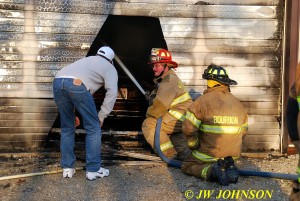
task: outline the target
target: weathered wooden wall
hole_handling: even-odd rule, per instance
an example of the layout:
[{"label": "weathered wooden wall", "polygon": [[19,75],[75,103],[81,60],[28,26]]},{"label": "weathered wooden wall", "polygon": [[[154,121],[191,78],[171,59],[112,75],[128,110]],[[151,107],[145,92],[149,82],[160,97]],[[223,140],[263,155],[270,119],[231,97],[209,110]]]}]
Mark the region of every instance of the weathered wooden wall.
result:
[{"label": "weathered wooden wall", "polygon": [[51,83],[56,72],[65,65],[86,55],[92,42],[109,14],[113,15],[150,16],[159,18],[168,47],[173,54],[174,60],[179,63],[178,74],[187,85],[194,98],[200,95],[205,88],[205,82],[201,76],[204,69],[211,63],[222,65],[227,69],[231,78],[237,81],[240,85],[232,87],[232,93],[238,97],[247,108],[249,115],[249,133],[244,142],[244,149],[271,149],[278,150],[280,146],[280,124],[278,120],[281,116],[280,106],[281,100],[282,43],[284,23],[284,0],[208,0],[204,1],[184,0],[147,0],[107,1],[85,0],[0,0],[0,43],[1,47],[0,68],[0,147],[12,148],[19,145],[28,147],[37,146],[45,139],[57,115],[57,110],[52,99],[52,87]]}]

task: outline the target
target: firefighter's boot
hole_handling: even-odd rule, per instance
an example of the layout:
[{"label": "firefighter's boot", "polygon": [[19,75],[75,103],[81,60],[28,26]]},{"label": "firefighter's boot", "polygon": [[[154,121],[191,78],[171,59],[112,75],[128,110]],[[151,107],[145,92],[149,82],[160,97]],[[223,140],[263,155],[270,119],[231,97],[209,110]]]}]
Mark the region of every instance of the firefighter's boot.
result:
[{"label": "firefighter's boot", "polygon": [[218,181],[221,185],[226,186],[228,186],[230,184],[226,169],[225,161],[221,159],[218,159],[216,163],[213,164],[210,176],[210,181]]},{"label": "firefighter's boot", "polygon": [[289,201],[300,201],[300,183],[298,181],[294,181],[292,185],[292,190],[289,197]]},{"label": "firefighter's boot", "polygon": [[178,160],[183,161],[188,158],[191,154],[192,153],[190,149],[188,148],[186,139],[183,133],[175,133],[171,135],[170,134],[170,139],[177,153],[176,157],[174,159]]},{"label": "firefighter's boot", "polygon": [[230,156],[228,156],[224,158],[225,166],[226,164],[226,169],[228,177],[230,183],[237,183],[239,175],[239,171],[237,167],[235,166],[233,158]]}]

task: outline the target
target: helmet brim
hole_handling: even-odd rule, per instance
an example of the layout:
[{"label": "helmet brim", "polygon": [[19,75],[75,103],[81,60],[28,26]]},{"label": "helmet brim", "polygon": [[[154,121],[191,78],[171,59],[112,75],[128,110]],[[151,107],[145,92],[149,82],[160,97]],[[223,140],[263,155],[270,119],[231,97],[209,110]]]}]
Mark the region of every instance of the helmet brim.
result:
[{"label": "helmet brim", "polygon": [[234,80],[233,80],[228,77],[226,77],[226,80],[222,79],[218,79],[215,77],[209,76],[209,77],[205,74],[203,74],[202,77],[203,79],[208,80],[214,80],[223,84],[228,85],[237,85],[238,83]]},{"label": "helmet brim", "polygon": [[235,80],[229,79],[229,85],[237,85],[238,84]]},{"label": "helmet brim", "polygon": [[237,85],[238,83],[234,80],[228,78],[228,82],[227,80],[226,82],[219,79],[210,78],[205,80],[214,80],[223,84],[228,85]]},{"label": "helmet brim", "polygon": [[150,65],[158,63],[166,63],[174,65],[173,66],[173,68],[177,68],[178,66],[178,64],[174,61],[164,61],[166,62],[162,61],[159,61],[155,62],[149,62],[146,64]]}]

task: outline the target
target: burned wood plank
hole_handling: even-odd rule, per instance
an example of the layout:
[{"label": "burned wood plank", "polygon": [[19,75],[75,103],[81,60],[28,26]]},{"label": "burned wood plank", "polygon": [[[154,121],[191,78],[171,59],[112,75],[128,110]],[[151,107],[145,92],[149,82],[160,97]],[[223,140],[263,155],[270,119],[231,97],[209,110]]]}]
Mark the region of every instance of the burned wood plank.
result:
[{"label": "burned wood plank", "polygon": [[133,158],[146,160],[155,161],[161,161],[161,159],[159,157],[155,156],[149,155],[138,153],[131,152],[122,150],[117,150],[108,148],[107,150],[113,153],[113,155],[127,156]]},{"label": "burned wood plank", "polygon": [[[142,131],[120,131],[106,130],[102,130],[102,135],[116,135],[125,136],[123,135],[128,136],[133,136],[142,135]],[[86,134],[86,131],[83,129],[76,129],[76,134]],[[51,131],[53,133],[60,133],[61,131],[61,129],[59,128],[52,128]]]}]

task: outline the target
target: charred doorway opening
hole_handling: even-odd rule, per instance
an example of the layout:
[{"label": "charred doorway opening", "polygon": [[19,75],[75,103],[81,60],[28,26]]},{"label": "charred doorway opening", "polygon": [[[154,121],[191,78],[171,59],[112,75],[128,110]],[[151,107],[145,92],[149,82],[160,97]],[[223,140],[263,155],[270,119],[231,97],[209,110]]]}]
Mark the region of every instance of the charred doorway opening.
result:
[{"label": "charred doorway opening", "polygon": [[[143,88],[145,91],[154,89],[153,78],[153,74],[152,70],[147,64],[152,47],[159,47],[167,49],[167,45],[162,31],[159,19],[152,17],[130,16],[123,16],[109,15],[100,30],[93,42],[86,56],[95,55],[100,47],[104,45],[110,46],[115,52],[115,53]],[[139,152],[151,151],[150,146],[141,135],[132,135],[130,131],[141,131],[141,126],[145,116],[148,104],[144,96],[126,74],[115,60],[114,65],[118,73],[118,81],[119,95],[112,112],[105,120],[102,129],[103,133],[110,133],[110,131],[120,133],[124,130],[126,134],[103,135],[102,138],[105,147],[111,147],[117,149],[133,150]],[[58,116],[50,132],[46,141],[47,146],[59,148],[60,117]],[[76,132],[80,135],[75,135],[76,146],[76,150],[80,151],[84,146],[85,134],[81,132],[82,124]],[[94,94],[94,98],[97,108],[99,110],[105,95],[105,89],[100,89]],[[106,153],[103,147],[103,154],[107,154],[111,160],[111,150]],[[79,114],[77,114],[82,121],[82,120]]]},{"label": "charred doorway opening", "polygon": [[[167,48],[161,27],[159,19],[151,17],[129,16],[125,16],[109,15],[98,34],[91,46],[87,56],[94,55],[101,46],[106,45],[110,46],[115,52],[115,53],[125,65],[142,87],[146,90],[150,90],[154,87],[152,82],[153,78],[152,69],[147,64],[151,48],[158,47]],[[103,125],[103,130],[119,130],[124,131],[141,130],[141,124],[145,117],[146,110],[148,105],[143,95],[122,69],[117,62],[113,61],[118,72],[119,78],[118,87],[119,85],[119,95],[113,110],[109,116],[105,121]],[[93,95],[98,109],[102,102],[105,91],[101,89]]]}]

